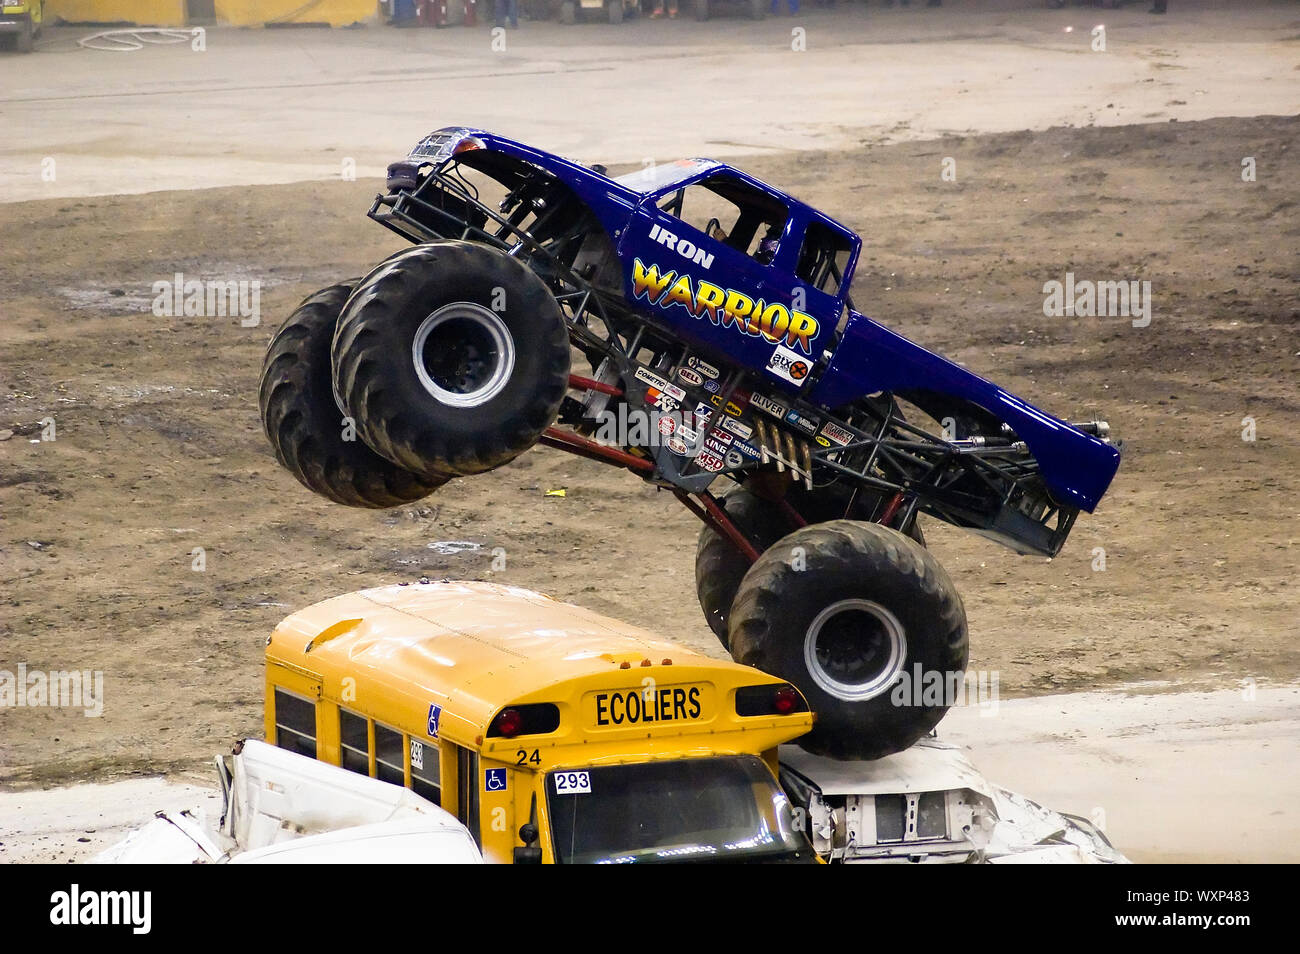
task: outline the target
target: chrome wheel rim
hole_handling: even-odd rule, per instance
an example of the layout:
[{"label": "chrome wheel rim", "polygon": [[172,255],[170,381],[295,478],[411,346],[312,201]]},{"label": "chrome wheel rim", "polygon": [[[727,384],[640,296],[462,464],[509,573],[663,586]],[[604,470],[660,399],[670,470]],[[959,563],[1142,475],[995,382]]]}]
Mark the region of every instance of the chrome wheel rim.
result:
[{"label": "chrome wheel rim", "polygon": [[457,302],[440,307],[425,318],[418,327],[412,343],[412,362],[421,384],[427,392],[442,404],[464,408],[481,406],[500,394],[510,379],[516,361],[516,351],[513,338],[498,314],[476,303]]},{"label": "chrome wheel rim", "polygon": [[906,636],[903,626],[892,612],[875,602],[861,599],[845,599],[827,606],[814,618],[807,632],[804,647],[804,663],[811,677],[818,687],[837,698],[848,701],[865,701],[887,692],[904,670],[907,652]]}]

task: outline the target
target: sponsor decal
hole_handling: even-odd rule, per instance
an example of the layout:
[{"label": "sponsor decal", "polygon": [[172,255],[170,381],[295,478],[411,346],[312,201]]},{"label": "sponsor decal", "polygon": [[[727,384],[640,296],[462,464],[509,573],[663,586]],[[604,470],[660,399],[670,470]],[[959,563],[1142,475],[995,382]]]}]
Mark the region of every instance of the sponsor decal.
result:
[{"label": "sponsor decal", "polygon": [[796,409],[791,409],[785,417],[786,422],[794,425],[809,434],[816,434],[818,427],[818,420],[806,416]]},{"label": "sponsor decal", "polygon": [[732,439],[729,435],[715,433],[708,436],[704,442],[704,447],[706,451],[719,456],[724,456],[729,452]]},{"label": "sponsor decal", "polygon": [[752,428],[742,422],[728,418],[722,420],[721,425],[724,429],[729,431],[743,439],[748,439],[752,436],[753,432]]},{"label": "sponsor decal", "polygon": [[832,422],[826,422],[819,433],[832,443],[844,446],[854,441],[856,436],[846,429],[837,425]]},{"label": "sponsor decal", "polygon": [[740,451],[733,449],[727,453],[725,460],[728,467],[733,468],[742,466],[744,462],[744,458]]},{"label": "sponsor decal", "polygon": [[689,367],[680,367],[677,372],[678,379],[688,386],[695,387],[701,386],[704,382],[703,376],[697,371]]},{"label": "sponsor decal", "polygon": [[786,347],[778,345],[768,362],[767,370],[779,377],[791,383],[801,386],[805,383],[812,366],[810,359]]},{"label": "sponsor decal", "polygon": [[687,365],[694,370],[706,378],[713,379],[719,378],[721,373],[718,368],[700,358],[692,356],[687,359]]},{"label": "sponsor decal", "polygon": [[699,433],[695,430],[687,426],[683,423],[678,430],[678,437],[687,442],[691,445],[695,445],[699,439]]},{"label": "sponsor decal", "polygon": [[672,413],[676,411],[680,408],[679,402],[673,398],[655,388],[649,388],[646,395],[646,399],[648,403],[665,413]]},{"label": "sponsor decal", "polygon": [[724,460],[713,453],[705,452],[701,452],[696,459],[697,462],[702,469],[709,472],[715,472],[722,469],[725,465]]},{"label": "sponsor decal", "polygon": [[676,423],[671,416],[663,416],[658,423],[658,430],[661,435],[666,436],[671,436],[676,428]]},{"label": "sponsor decal", "polygon": [[704,383],[704,389],[710,393],[716,393],[720,390],[720,386],[716,380],[708,379]]},{"label": "sponsor decal", "polygon": [[702,422],[706,422],[710,419],[712,412],[712,408],[704,403],[698,403],[694,413],[696,418]]},{"label": "sponsor decal", "polygon": [[830,441],[826,438],[820,435],[815,437],[816,442],[821,446],[825,448],[832,446]]},{"label": "sponsor decal", "polygon": [[681,388],[645,368],[638,368],[635,374],[636,379],[653,389],[666,394],[679,401],[685,399],[685,391]]},{"label": "sponsor decal", "polygon": [[758,459],[761,455],[759,448],[748,442],[736,441],[733,446],[734,450],[751,459]]},{"label": "sponsor decal", "polygon": [[688,452],[686,441],[680,436],[675,436],[670,438],[665,442],[665,446],[673,453],[679,456],[687,456]]},{"label": "sponsor decal", "polygon": [[[817,320],[803,312],[793,311],[783,304],[756,300],[736,290],[728,289],[674,270],[661,271],[657,264],[646,265],[637,257],[633,263],[633,296],[665,310],[680,307],[697,320],[706,318],[717,327],[733,327],[743,335],[763,338],[785,350],[797,347],[807,356],[814,354],[812,342],[821,330]],[[804,362],[804,377],[812,365]],[[786,378],[797,383],[798,378]]]},{"label": "sponsor decal", "polygon": [[784,419],[789,410],[787,406],[765,395],[755,393],[751,395],[750,402],[753,406],[766,413],[779,419]]},{"label": "sponsor decal", "polygon": [[[740,403],[736,400],[732,400],[727,402],[724,409],[725,413],[733,417],[738,417],[742,416],[744,409],[744,403]],[[715,407],[722,407],[723,403],[721,395],[716,395],[710,398],[710,403]],[[742,401],[745,401],[738,392],[734,397]]]}]

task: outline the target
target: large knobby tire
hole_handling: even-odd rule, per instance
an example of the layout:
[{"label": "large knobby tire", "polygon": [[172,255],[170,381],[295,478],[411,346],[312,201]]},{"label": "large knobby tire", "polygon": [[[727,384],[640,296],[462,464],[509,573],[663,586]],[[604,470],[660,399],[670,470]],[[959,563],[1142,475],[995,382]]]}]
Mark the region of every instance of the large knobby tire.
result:
[{"label": "large knobby tire", "polygon": [[376,454],[348,428],[333,396],[330,352],[337,319],[355,283],[356,279],[327,287],[304,299],[273,337],[263,362],[258,395],[263,424],[278,461],[309,489],[339,504],[375,509],[393,507],[425,497],[446,480],[426,481]]},{"label": "large knobby tire", "polygon": [[[695,568],[698,601],[709,625],[724,647],[729,648],[728,630],[731,607],[741,582],[751,565],[747,557],[727,538],[705,525],[699,534]],[[784,513],[779,504],[761,498],[741,487],[721,499],[720,504],[732,520],[761,553],[796,528]],[[786,496],[798,512],[811,524],[844,517],[852,490],[846,487],[818,488],[809,492],[801,486],[792,486]],[[923,547],[925,541],[918,521],[913,521],[910,536]]]},{"label": "large knobby tire", "polygon": [[445,241],[415,247],[384,262],[361,281],[340,316],[333,346],[334,385],[341,401],[351,413],[365,442],[384,457],[427,479],[481,473],[508,462],[533,445],[554,419],[567,389],[570,359],[567,325],[548,286],[524,265],[492,247],[461,241]]},{"label": "large knobby tire", "polygon": [[965,610],[952,582],[930,552],[895,530],[860,521],[837,520],[802,528],[784,538],[760,557],[743,579],[731,611],[729,638],[734,659],[790,681],[804,693],[817,717],[813,731],[797,741],[810,752],[838,759],[876,759],[905,749],[935,727],[953,701],[948,688],[959,688],[969,653]]}]

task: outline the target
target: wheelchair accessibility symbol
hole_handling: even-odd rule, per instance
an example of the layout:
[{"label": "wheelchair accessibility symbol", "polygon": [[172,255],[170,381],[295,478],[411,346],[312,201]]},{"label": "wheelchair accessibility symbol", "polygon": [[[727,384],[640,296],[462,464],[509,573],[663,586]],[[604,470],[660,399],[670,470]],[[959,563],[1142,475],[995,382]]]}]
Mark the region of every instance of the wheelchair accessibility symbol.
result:
[{"label": "wheelchair accessibility symbol", "polygon": [[427,734],[433,738],[438,738],[440,717],[442,713],[442,707],[435,704],[430,704],[428,715]]},{"label": "wheelchair accessibility symbol", "polygon": [[502,768],[491,768],[486,770],[485,787],[487,791],[504,791],[507,787],[507,778],[506,769]]}]

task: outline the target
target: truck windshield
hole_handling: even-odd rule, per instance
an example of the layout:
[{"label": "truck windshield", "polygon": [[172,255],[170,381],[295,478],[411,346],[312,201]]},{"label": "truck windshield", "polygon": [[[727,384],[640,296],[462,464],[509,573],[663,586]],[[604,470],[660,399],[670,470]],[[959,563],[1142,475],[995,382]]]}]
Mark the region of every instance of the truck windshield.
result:
[{"label": "truck windshield", "polygon": [[813,861],[813,853],[804,836],[795,830],[788,801],[762,761],[754,756],[716,757],[599,767],[549,773],[546,783],[556,860],[562,863],[636,863],[762,861]]}]

